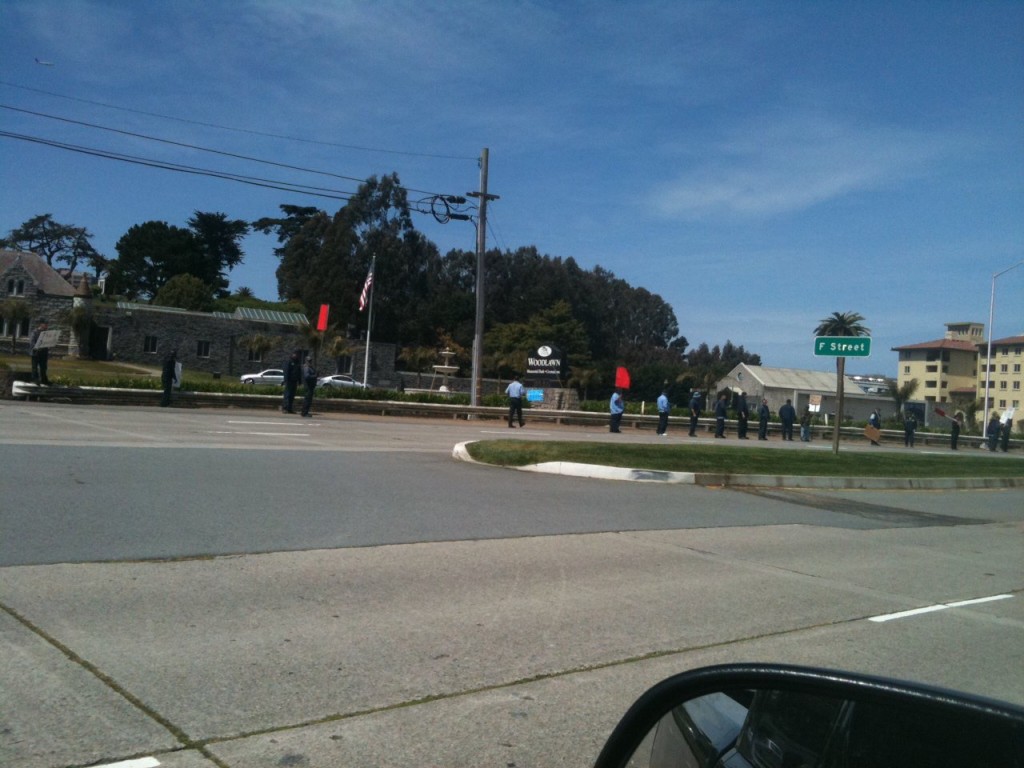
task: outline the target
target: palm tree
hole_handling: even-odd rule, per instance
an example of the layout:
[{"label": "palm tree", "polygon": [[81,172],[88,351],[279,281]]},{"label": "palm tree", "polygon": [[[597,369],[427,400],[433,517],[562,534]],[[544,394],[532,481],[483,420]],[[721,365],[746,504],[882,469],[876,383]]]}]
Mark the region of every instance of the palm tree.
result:
[{"label": "palm tree", "polygon": [[[814,331],[816,336],[830,336],[853,337],[868,336],[871,330],[863,325],[864,317],[857,312],[833,312],[831,316],[822,320]],[[833,453],[838,455],[839,447],[839,430],[842,422],[843,414],[845,374],[845,357],[836,357],[837,381],[837,412],[833,438]]]},{"label": "palm tree", "polygon": [[341,335],[336,334],[330,337],[324,347],[324,355],[335,359],[335,373],[342,373],[340,363],[342,358],[351,356],[354,350],[348,339]]},{"label": "palm tree", "polygon": [[264,334],[255,332],[238,339],[238,345],[251,353],[250,357],[255,361],[263,361],[265,355],[277,345],[277,338]]},{"label": "palm tree", "polygon": [[894,401],[896,405],[896,412],[897,418],[903,410],[904,405],[911,399],[918,388],[919,382],[917,378],[912,378],[904,383],[903,385],[899,385],[896,380],[891,379],[887,381],[888,389],[890,396]]},{"label": "palm tree", "polygon": [[416,373],[416,388],[422,387],[421,376],[423,369],[433,361],[437,359],[437,352],[433,347],[415,346],[411,346],[403,349],[399,357],[408,367]]},{"label": "palm tree", "polygon": [[584,401],[589,400],[589,388],[598,386],[602,381],[602,377],[600,371],[595,368],[583,368],[579,369],[573,368],[571,370],[570,384],[580,389]]}]

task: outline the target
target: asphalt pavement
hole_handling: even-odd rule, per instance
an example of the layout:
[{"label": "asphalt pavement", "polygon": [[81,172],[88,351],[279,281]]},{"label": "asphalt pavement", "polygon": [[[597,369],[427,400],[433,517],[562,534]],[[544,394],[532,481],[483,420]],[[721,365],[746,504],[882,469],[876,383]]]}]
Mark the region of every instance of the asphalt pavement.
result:
[{"label": "asphalt pavement", "polygon": [[681,670],[724,661],[773,661],[827,666],[918,680],[1024,704],[1024,490],[1004,489],[942,491],[739,489],[531,474],[452,461],[453,445],[482,437],[655,441],[653,433],[615,435],[577,428],[509,429],[497,424],[337,417],[308,420],[263,412],[95,408],[0,403],[0,764],[32,768],[122,764],[124,768],[269,768],[273,766],[588,766],[630,702],[652,683]]}]

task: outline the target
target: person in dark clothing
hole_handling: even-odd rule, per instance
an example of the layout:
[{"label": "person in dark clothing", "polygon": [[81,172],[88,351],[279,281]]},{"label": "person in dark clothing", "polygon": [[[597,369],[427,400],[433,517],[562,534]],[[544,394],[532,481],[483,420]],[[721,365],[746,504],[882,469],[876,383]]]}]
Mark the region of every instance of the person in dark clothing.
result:
[{"label": "person in dark clothing", "polygon": [[758,412],[759,423],[758,436],[758,440],[767,440],[767,432],[770,416],[770,411],[767,399],[762,399]]},{"label": "person in dark clothing", "polygon": [[738,426],[738,439],[748,439],[747,435],[749,416],[749,409],[745,392],[741,392],[737,404]]},{"label": "person in dark clothing", "polygon": [[174,384],[177,383],[177,371],[176,350],[172,350],[164,359],[162,367],[161,381],[163,389],[160,405],[162,407],[168,407],[171,402],[171,395]]},{"label": "person in dark clothing", "polygon": [[785,403],[779,410],[779,415],[782,426],[782,439],[792,441],[793,437],[793,428],[796,417],[796,410],[792,404],[791,399],[787,399]]},{"label": "person in dark clothing", "polygon": [[48,321],[40,318],[30,338],[31,366],[32,383],[50,386],[50,382],[47,373],[49,347],[39,346],[40,337],[48,328]]},{"label": "person in dark clothing", "polygon": [[725,439],[725,424],[728,410],[727,401],[727,395],[722,394],[716,404],[715,409],[716,428],[715,437]]},{"label": "person in dark clothing", "polygon": [[951,422],[951,444],[950,446],[952,450],[958,450],[958,441],[961,429],[961,416],[958,412],[953,418]]},{"label": "person in dark clothing", "polygon": [[994,451],[996,450],[998,438],[1000,430],[1000,424],[998,414],[992,411],[985,433],[989,450]]},{"label": "person in dark clothing", "polygon": [[916,418],[912,412],[908,412],[905,417],[904,425],[905,447],[914,447],[915,441],[915,435],[918,424]]},{"label": "person in dark clothing", "polygon": [[801,442],[811,442],[811,430],[812,418],[809,407],[806,407],[804,412],[800,418],[800,426]]},{"label": "person in dark clothing", "polygon": [[689,405],[690,413],[689,436],[696,436],[696,431],[701,411],[701,393],[698,391],[693,391]]},{"label": "person in dark clothing", "polygon": [[305,393],[301,415],[304,417],[312,417],[310,412],[314,397],[315,390],[317,383],[317,371],[314,364],[312,355],[308,355],[302,366],[302,377],[305,388]]},{"label": "person in dark clothing", "polygon": [[282,411],[286,413],[295,413],[294,408],[294,400],[298,384],[301,379],[301,368],[299,352],[295,351],[291,355],[284,367],[284,376],[283,380],[284,390],[282,407]]},{"label": "person in dark clothing", "polygon": [[1000,448],[1003,453],[1008,452],[1009,442],[1012,430],[1012,419],[1007,419],[1006,423],[1002,425],[1002,428],[1000,433],[1001,437],[1000,442]]}]

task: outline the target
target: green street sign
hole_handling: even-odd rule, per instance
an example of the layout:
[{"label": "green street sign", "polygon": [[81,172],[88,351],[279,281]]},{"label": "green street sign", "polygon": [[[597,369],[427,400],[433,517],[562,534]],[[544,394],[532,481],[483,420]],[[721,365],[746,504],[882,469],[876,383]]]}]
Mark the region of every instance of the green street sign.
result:
[{"label": "green street sign", "polygon": [[847,357],[866,357],[870,355],[871,337],[839,337],[827,336],[825,337],[816,337],[814,350],[814,354],[820,356]]}]

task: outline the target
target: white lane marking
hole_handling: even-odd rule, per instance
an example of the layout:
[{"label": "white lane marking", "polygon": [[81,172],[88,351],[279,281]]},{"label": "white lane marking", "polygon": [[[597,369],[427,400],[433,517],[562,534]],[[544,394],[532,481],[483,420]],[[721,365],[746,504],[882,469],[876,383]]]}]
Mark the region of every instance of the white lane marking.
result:
[{"label": "white lane marking", "polygon": [[100,765],[95,768],[156,768],[161,765],[155,758],[149,757],[144,758]]},{"label": "white lane marking", "polygon": [[880,623],[889,621],[953,608],[990,602],[1012,598],[1014,595],[1006,594],[992,596],[929,606],[890,614],[881,615],[869,618],[869,621]]},{"label": "white lane marking", "polygon": [[237,431],[209,431],[208,434],[244,435],[267,436],[272,436],[276,437],[281,436],[286,436],[309,437],[309,433],[296,433],[274,432],[259,432]]},{"label": "white lane marking", "polygon": [[[508,434],[507,430],[487,430],[481,429],[480,432],[482,434]],[[551,434],[545,432],[534,430],[530,430],[529,434],[534,435],[541,436],[545,436]]]},{"label": "white lane marking", "polygon": [[[274,426],[278,426],[283,422],[279,421],[272,422],[260,421],[248,421],[228,420],[227,424],[251,425]],[[321,426],[318,424],[314,423],[310,423],[309,426]]]}]

